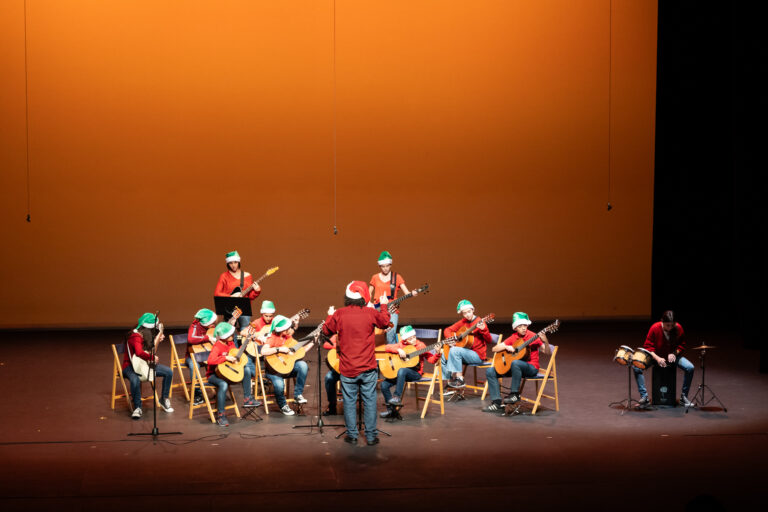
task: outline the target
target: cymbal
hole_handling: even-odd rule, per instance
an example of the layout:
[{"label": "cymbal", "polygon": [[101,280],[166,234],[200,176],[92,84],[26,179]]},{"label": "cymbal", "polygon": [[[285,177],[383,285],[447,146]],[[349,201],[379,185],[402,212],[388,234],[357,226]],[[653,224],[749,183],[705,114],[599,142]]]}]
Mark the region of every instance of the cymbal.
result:
[{"label": "cymbal", "polygon": [[696,347],[694,347],[693,350],[699,350],[712,349],[717,347],[708,345],[705,345],[707,344]]}]

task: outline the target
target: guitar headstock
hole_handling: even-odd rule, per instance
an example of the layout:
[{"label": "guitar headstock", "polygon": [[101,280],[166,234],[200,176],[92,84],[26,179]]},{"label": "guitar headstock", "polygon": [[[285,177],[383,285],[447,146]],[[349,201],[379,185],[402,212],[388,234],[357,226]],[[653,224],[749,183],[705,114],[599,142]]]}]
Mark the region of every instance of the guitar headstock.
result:
[{"label": "guitar headstock", "polygon": [[236,320],[238,318],[242,315],[242,311],[239,307],[235,306],[233,312],[232,310],[231,318],[232,320]]},{"label": "guitar headstock", "polygon": [[556,319],[553,323],[543,329],[543,332],[548,334],[551,333],[557,332],[558,328],[559,330],[560,323],[559,319]]},{"label": "guitar headstock", "polygon": [[429,293],[429,284],[426,284],[426,282],[423,286],[415,290],[417,293],[422,294]]},{"label": "guitar headstock", "polygon": [[266,272],[265,275],[266,276],[270,276],[279,270],[279,267],[277,266],[269,268]]},{"label": "guitar headstock", "polygon": [[490,313],[490,314],[482,318],[482,322],[487,323],[491,323],[495,321],[495,317],[496,317],[495,313]]},{"label": "guitar headstock", "polygon": [[305,308],[298,312],[296,315],[298,318],[299,319],[304,319],[308,317],[310,313],[310,308]]}]

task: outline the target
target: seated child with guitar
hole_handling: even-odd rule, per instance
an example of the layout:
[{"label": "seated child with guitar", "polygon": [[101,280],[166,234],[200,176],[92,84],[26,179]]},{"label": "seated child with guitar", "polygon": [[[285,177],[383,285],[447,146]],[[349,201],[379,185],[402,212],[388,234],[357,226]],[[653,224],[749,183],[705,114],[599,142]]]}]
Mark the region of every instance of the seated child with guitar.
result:
[{"label": "seated child with guitar", "polygon": [[[214,384],[217,388],[217,423],[221,426],[229,426],[225,411],[226,393],[231,383],[217,374],[217,365],[227,363],[244,363],[245,356],[242,352],[236,353],[239,357],[232,355],[232,351],[237,349],[234,343],[235,327],[227,322],[221,322],[216,326],[215,331],[216,342],[213,346],[208,358],[207,378],[209,383]],[[250,408],[262,405],[253,398],[252,383],[253,374],[249,365],[243,364],[241,369],[244,400],[243,407]],[[248,343],[247,339],[244,343]]]},{"label": "seated child with guitar", "polygon": [[[424,359],[433,364],[440,358],[440,353],[434,354],[427,352],[427,346],[417,339],[414,328],[409,325],[400,329],[400,340],[397,344],[385,344],[385,352],[396,355],[400,360],[392,367],[398,367],[396,378],[387,378],[381,382],[381,391],[387,406],[387,411],[381,413],[380,417],[387,418],[396,415],[396,407],[402,406],[402,397],[406,382],[412,382],[420,380],[424,371]],[[394,384],[395,392],[393,396],[390,390]],[[401,364],[406,366],[400,368]]]},{"label": "seated child with guitar", "polygon": [[[204,308],[199,310],[195,315],[193,321],[188,330],[187,341],[187,350],[186,365],[189,370],[190,375],[194,375],[193,365],[197,364],[195,360],[193,347],[207,342],[215,343],[215,337],[207,333],[209,329],[216,322],[217,316],[212,310]],[[196,388],[194,398],[194,405],[198,405],[203,403],[202,389]]]},{"label": "seated child with guitar", "polygon": [[486,345],[492,342],[491,334],[483,318],[476,318],[474,305],[469,300],[461,300],[457,306],[457,313],[461,314],[463,318],[452,325],[444,329],[444,336],[446,340],[470,330],[473,334],[467,338],[472,340],[471,348],[467,348],[460,346],[451,347],[444,361],[445,372],[449,387],[462,388],[466,385],[463,378],[462,364],[481,364],[486,359]]},{"label": "seated child with guitar", "polygon": [[520,358],[512,360],[510,369],[503,373],[499,373],[496,367],[487,368],[486,375],[491,403],[487,408],[482,409],[486,412],[503,412],[499,381],[499,377],[511,376],[510,393],[503,401],[504,404],[514,405],[520,401],[520,396],[519,392],[522,378],[533,378],[537,376],[539,368],[539,352],[542,348],[545,354],[551,351],[545,330],[537,334],[528,330],[528,326],[532,323],[526,313],[516,311],[513,316],[512,327],[515,332],[508,338],[500,342],[491,349],[495,353],[508,352],[512,354],[521,354]]},{"label": "seated child with guitar", "polygon": [[[267,376],[272,383],[276,400],[282,413],[287,416],[293,416],[295,413],[287,403],[284,392],[285,384],[284,379],[295,377],[294,400],[299,404],[308,403],[302,394],[305,384],[309,367],[306,362],[301,360],[293,361],[294,351],[291,347],[297,344],[292,337],[294,333],[294,324],[292,320],[282,315],[276,315],[271,323],[270,334],[261,348],[261,354],[265,359],[265,365]],[[276,354],[285,354],[284,362],[290,369],[285,373],[281,373],[271,364],[269,356]],[[299,349],[304,353],[310,350],[315,343],[310,342]],[[303,353],[298,355],[303,358]]]}]

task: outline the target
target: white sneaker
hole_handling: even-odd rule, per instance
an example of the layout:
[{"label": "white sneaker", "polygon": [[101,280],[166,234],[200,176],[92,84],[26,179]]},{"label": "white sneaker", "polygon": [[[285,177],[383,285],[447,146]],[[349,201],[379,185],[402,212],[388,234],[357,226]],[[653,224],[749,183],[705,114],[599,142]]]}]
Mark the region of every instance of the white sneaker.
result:
[{"label": "white sneaker", "polygon": [[173,412],[174,410],[171,405],[170,401],[171,400],[167,398],[165,399],[160,401],[160,404],[164,411],[168,413]]},{"label": "white sneaker", "polygon": [[142,415],[142,411],[141,407],[137,407],[139,408],[135,408],[132,413],[132,418],[138,420],[136,419],[140,419]]},{"label": "white sneaker", "polygon": [[287,416],[291,416],[295,415],[295,413],[287,403],[286,405],[285,405],[281,408],[281,412],[285,415]]},{"label": "white sneaker", "polygon": [[304,404],[308,402],[302,394],[300,394],[296,396],[295,395],[295,399],[296,403],[300,404]]}]

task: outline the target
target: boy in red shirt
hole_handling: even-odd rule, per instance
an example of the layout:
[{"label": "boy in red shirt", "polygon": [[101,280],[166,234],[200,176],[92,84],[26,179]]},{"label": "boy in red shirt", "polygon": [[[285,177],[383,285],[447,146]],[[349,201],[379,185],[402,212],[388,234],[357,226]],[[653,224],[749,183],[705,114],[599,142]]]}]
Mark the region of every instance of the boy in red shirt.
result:
[{"label": "boy in red shirt", "polygon": [[486,359],[486,345],[492,341],[489,329],[482,319],[478,322],[473,304],[467,300],[461,300],[457,306],[457,313],[462,314],[463,318],[454,324],[444,329],[444,338],[449,338],[455,335],[463,328],[468,328],[474,324],[473,331],[474,340],[471,348],[457,347],[451,347],[447,359],[443,362],[449,387],[460,388],[466,386],[463,377],[463,364],[479,365]]},{"label": "boy in red shirt", "polygon": [[[208,329],[216,322],[217,316],[214,312],[205,308],[199,310],[195,315],[193,321],[188,330],[187,341],[187,351],[186,364],[192,376],[193,374],[193,365],[197,364],[194,357],[193,346],[207,342],[215,342],[215,337],[207,334]],[[204,402],[201,389],[195,388],[194,405],[198,405]]]},{"label": "boy in red shirt", "polygon": [[[380,298],[385,295],[390,302],[397,297],[398,289],[407,295],[409,291],[402,276],[391,271],[392,263],[392,255],[387,251],[382,251],[377,262],[380,268],[380,272],[373,275],[369,283],[369,295],[373,300],[374,305],[378,310],[380,307]],[[394,312],[390,316],[391,329],[386,332],[387,344],[393,344],[397,343],[397,332],[399,312]],[[418,293],[414,290],[413,294],[415,297]]]},{"label": "boy in red shirt", "polygon": [[[419,363],[413,368],[400,368],[395,379],[387,379],[381,382],[381,391],[387,406],[387,411],[381,413],[381,417],[386,418],[392,416],[395,411],[395,407],[402,405],[402,397],[406,382],[413,382],[421,379],[424,371],[424,361],[426,360],[433,364],[440,358],[439,352],[436,354],[424,353],[419,355]],[[406,359],[407,354],[404,349],[412,345],[417,350],[425,349],[426,345],[417,339],[415,329],[411,326],[404,326],[400,331],[400,340],[397,344],[386,345],[385,350],[389,353],[398,354],[401,359]],[[395,392],[393,396],[390,390],[393,385],[395,386]]]},{"label": "boy in red shirt", "polygon": [[[539,362],[539,352],[543,345],[545,354],[550,352],[550,348],[546,334],[542,332],[537,340],[533,341],[526,347],[528,351],[524,357],[513,361],[509,372],[500,376],[492,366],[486,370],[486,376],[491,404],[483,411],[488,412],[503,412],[499,381],[499,377],[511,376],[510,394],[502,401],[506,404],[514,404],[520,401],[519,391],[522,378],[532,378],[537,376],[540,367]],[[534,337],[536,333],[527,329],[531,322],[526,313],[516,312],[513,316],[512,326],[514,331],[512,335],[492,348],[493,353],[507,351],[514,354],[516,352],[515,345],[522,343]]]},{"label": "boy in red shirt", "polygon": [[[375,353],[374,327],[384,328],[389,324],[390,316],[385,306],[380,312],[366,306],[370,299],[370,294],[367,284],[361,281],[353,281],[346,286],[344,307],[336,311],[326,319],[322,331],[326,338],[338,333],[338,350],[340,361],[340,379],[343,398],[344,418],[347,431],[344,441],[355,445],[359,432],[357,426],[356,404],[359,393],[363,402],[364,412],[365,433],[368,445],[378,444],[379,440],[376,425],[377,414],[376,407],[376,386],[378,374]],[[385,294],[381,299],[381,305],[386,306],[388,300]]]},{"label": "boy in red shirt", "polygon": [[[214,292],[214,296],[228,296],[241,297],[244,295],[240,292],[233,293],[238,286],[241,290],[245,290],[253,284],[253,276],[249,273],[241,270],[241,257],[237,251],[233,251],[226,254],[227,271],[221,274],[218,281]],[[259,295],[261,290],[259,285],[257,284],[244,296],[253,301]],[[251,316],[239,316],[238,321],[240,328],[245,328],[250,322]],[[224,318],[225,321],[230,318]]]}]

